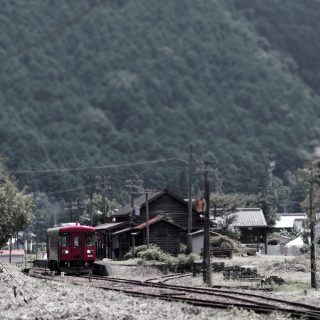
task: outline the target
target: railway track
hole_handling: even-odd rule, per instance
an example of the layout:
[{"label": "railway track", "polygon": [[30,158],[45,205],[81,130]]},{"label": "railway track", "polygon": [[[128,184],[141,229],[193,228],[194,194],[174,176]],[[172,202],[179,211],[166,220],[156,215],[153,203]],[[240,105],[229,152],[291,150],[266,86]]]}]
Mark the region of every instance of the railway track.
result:
[{"label": "railway track", "polygon": [[179,273],[177,274],[171,274],[165,275],[158,277],[150,278],[144,281],[146,283],[164,283],[171,280],[183,278],[181,277],[188,277],[192,276],[192,273]]},{"label": "railway track", "polygon": [[46,274],[38,270],[30,273],[31,276],[56,281],[62,281],[77,285],[86,283],[89,281],[92,286],[105,290],[109,290],[116,291],[139,297],[158,298],[164,300],[181,302],[203,307],[218,308],[226,309],[232,307],[241,308],[261,313],[283,312],[295,317],[306,319],[320,319],[320,308],[310,305],[273,298],[249,292],[214,288],[191,287],[167,284],[162,281],[174,278],[171,274],[155,282],[156,278],[149,279],[146,281],[129,280],[125,279],[100,276],[90,275],[75,276],[70,275],[63,277]]}]

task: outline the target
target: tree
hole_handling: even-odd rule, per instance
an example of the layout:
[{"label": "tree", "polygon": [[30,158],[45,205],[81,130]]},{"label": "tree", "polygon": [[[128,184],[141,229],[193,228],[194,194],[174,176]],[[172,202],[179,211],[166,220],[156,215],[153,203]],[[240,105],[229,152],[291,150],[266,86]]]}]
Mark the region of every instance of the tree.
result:
[{"label": "tree", "polygon": [[97,225],[104,222],[103,211],[105,210],[106,214],[106,217],[110,217],[113,212],[117,209],[121,207],[121,206],[115,199],[111,199],[107,198],[104,199],[102,195],[97,193],[93,193],[92,198],[92,207],[91,209],[91,205],[90,198],[85,199],[85,205],[84,214],[80,216],[80,222],[84,224],[89,224],[90,222],[90,210],[92,209],[92,223],[93,225]]},{"label": "tree", "polygon": [[236,217],[235,212],[240,203],[240,194],[232,194],[212,193],[210,196],[210,202],[212,206],[213,210],[214,219],[217,223],[217,228],[219,233],[234,239],[239,239],[240,235],[240,231],[232,226],[235,221]]},{"label": "tree", "polygon": [[16,186],[15,181],[11,179],[9,175],[3,170],[0,171],[1,176],[0,189],[0,218],[1,216],[0,225],[0,248],[12,237],[20,230],[24,229],[25,226],[31,221],[33,208],[33,199],[32,195],[29,195],[19,191]]}]

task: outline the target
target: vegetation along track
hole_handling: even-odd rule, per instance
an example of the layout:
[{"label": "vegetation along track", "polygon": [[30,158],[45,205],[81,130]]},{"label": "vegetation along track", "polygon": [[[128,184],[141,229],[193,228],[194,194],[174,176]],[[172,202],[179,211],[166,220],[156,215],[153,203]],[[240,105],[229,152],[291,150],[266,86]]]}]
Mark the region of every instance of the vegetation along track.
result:
[{"label": "vegetation along track", "polygon": [[260,313],[283,312],[288,313],[292,316],[307,319],[320,319],[320,308],[315,306],[288,301],[242,291],[230,290],[224,290],[212,288],[192,287],[140,281],[98,276],[92,275],[93,276],[84,275],[80,276],[70,275],[63,277],[59,277],[45,274],[38,271],[34,271],[29,274],[38,278],[69,282],[76,285],[86,282],[90,280],[91,285],[106,290],[110,290],[122,292],[133,296],[158,298],[164,300],[182,302],[202,307],[219,308],[228,308],[232,306],[254,311]]}]

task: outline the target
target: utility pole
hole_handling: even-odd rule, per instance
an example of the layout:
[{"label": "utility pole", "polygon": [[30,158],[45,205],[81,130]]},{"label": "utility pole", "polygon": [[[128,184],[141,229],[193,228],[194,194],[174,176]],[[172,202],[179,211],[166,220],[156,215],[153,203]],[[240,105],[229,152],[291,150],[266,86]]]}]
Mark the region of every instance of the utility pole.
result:
[{"label": "utility pole", "polygon": [[205,167],[204,174],[204,179],[205,197],[206,205],[204,215],[204,233],[203,256],[203,281],[209,285],[211,285],[211,275],[210,252],[210,218],[209,214],[210,210],[210,188],[208,179],[208,175],[209,169],[208,170],[209,162],[207,161],[204,162]]},{"label": "utility pole", "polygon": [[[267,149],[265,159],[265,181],[264,202],[264,209],[263,207],[264,214],[266,218],[270,217],[271,213],[271,207],[269,195],[270,194],[270,190],[272,186],[272,171],[274,166],[274,162],[271,162],[271,157],[275,155],[274,154],[270,154],[269,149]],[[267,234],[266,232],[265,243],[265,253],[267,256],[268,252],[268,245]],[[268,218],[267,221],[268,223]]]},{"label": "utility pole", "polygon": [[269,204],[268,205],[269,195],[269,151],[267,148],[265,159],[265,187],[264,196],[265,204],[265,208],[268,208]]},{"label": "utility pole", "polygon": [[146,197],[146,236],[147,248],[149,248],[149,241],[150,243],[149,234],[149,195],[148,191],[145,193]]},{"label": "utility pole", "polygon": [[128,188],[131,195],[131,205],[130,220],[130,224],[128,225],[132,226],[134,218],[134,197],[137,193],[138,195],[138,190],[142,188],[142,180],[140,179],[134,179],[132,180],[126,180],[126,185],[124,185]]},{"label": "utility pole", "polygon": [[309,205],[310,227],[311,248],[310,252],[311,266],[311,287],[317,289],[317,277],[316,272],[317,274],[316,261],[316,257],[315,236],[315,214],[313,205],[314,189],[314,184],[316,180],[317,175],[313,167],[311,166],[309,170],[310,170],[309,183]]},{"label": "utility pole", "polygon": [[193,209],[192,202],[192,156],[193,149],[192,145],[190,145],[189,150],[189,168],[188,177],[189,175],[188,184],[188,240],[187,238],[188,249],[189,253],[191,253],[193,249],[192,248],[192,239],[191,235],[192,229],[192,207]]},{"label": "utility pole", "polygon": [[93,224],[93,195],[91,192],[89,196],[90,202],[90,225],[92,228]]},{"label": "utility pole", "polygon": [[102,199],[103,205],[102,212],[103,214],[102,223],[106,223],[108,221],[109,223],[109,216],[107,216],[106,199],[106,192],[108,188],[107,185],[106,181],[106,177],[105,176],[101,176],[101,183]]},{"label": "utility pole", "polygon": [[39,238],[38,240],[39,226],[39,220],[38,222],[39,217],[38,215],[36,223],[36,260],[38,260],[38,242]]}]

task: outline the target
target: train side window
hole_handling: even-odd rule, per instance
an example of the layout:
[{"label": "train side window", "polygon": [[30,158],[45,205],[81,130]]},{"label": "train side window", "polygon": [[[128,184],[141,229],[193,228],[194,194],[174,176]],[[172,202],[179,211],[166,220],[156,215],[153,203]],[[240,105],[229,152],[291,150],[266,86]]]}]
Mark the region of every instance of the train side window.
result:
[{"label": "train side window", "polygon": [[95,237],[93,233],[87,233],[86,236],[86,245],[89,246],[93,246],[95,243]]},{"label": "train side window", "polygon": [[79,236],[75,236],[74,239],[74,246],[75,248],[80,246],[80,237]]}]

